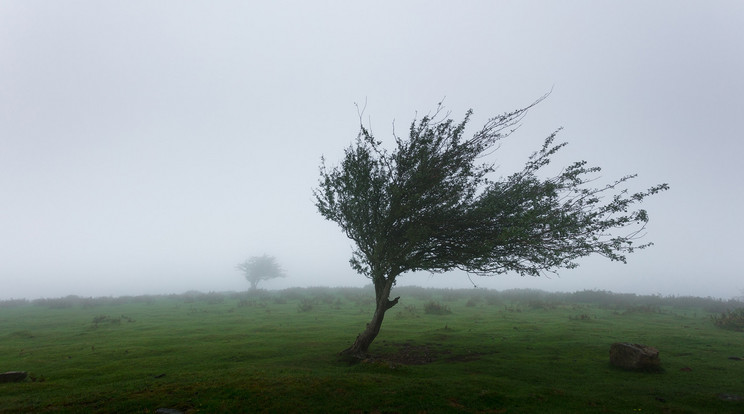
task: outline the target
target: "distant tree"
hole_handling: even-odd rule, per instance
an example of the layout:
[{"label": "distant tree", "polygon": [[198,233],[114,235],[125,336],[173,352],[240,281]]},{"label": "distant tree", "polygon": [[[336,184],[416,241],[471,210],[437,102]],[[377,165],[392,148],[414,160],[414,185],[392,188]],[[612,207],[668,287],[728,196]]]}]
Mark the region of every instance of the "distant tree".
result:
[{"label": "distant tree", "polygon": [[[372,280],[376,296],[376,309],[366,328],[342,354],[363,358],[380,329],[386,311],[398,304],[399,296],[390,301],[390,293],[398,275],[413,271],[445,272],[457,268],[480,276],[511,272],[532,276],[578,266],[574,259],[596,253],[615,261],[625,262],[627,254],[652,244],[633,244],[649,219],[645,210],[628,211],[632,205],[669,187],[664,183],[633,195],[618,187],[636,175],[629,175],[599,188],[588,186],[600,168],[587,166],[586,161],[578,161],[566,167],[556,176],[544,179],[537,174],[566,143],[553,144],[559,129],[546,138],[540,150],[532,154],[521,171],[495,181],[490,178],[495,169],[493,164],[477,164],[498,148],[498,143],[513,132],[529,109],[541,101],[545,96],[528,107],[491,118],[467,140],[464,135],[472,110],[458,123],[442,115],[441,102],[435,113],[411,122],[408,140],[394,135],[396,145],[390,153],[362,124],[355,143],[346,149],[345,156],[339,165],[329,169],[322,158],[319,186],[314,190],[316,206],[323,217],[336,223],[356,245],[350,263],[354,269]],[[623,235],[611,235],[610,230],[621,230]]]},{"label": "distant tree", "polygon": [[265,254],[261,256],[254,256],[244,262],[237,265],[237,269],[243,272],[245,277],[251,284],[251,290],[256,290],[259,282],[263,280],[268,280],[276,278],[285,277],[284,271],[281,268],[274,257]]}]

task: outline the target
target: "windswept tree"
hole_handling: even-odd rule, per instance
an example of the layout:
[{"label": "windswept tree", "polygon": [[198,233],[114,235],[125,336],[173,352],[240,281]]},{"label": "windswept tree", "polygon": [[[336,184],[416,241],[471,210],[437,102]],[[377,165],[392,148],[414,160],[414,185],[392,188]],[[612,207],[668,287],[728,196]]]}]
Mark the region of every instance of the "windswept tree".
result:
[{"label": "windswept tree", "polygon": [[376,297],[376,309],[365,329],[342,354],[363,358],[379,331],[386,311],[398,303],[399,297],[390,300],[391,290],[400,274],[416,271],[444,272],[456,269],[483,276],[513,272],[520,275],[538,276],[544,273],[577,266],[576,259],[595,253],[625,263],[626,255],[651,244],[635,244],[648,220],[647,211],[631,209],[646,198],[668,188],[665,183],[634,194],[621,187],[636,175],[629,175],[597,188],[590,186],[600,169],[580,160],[565,167],[557,176],[543,177],[541,171],[567,143],[555,143],[557,131],[548,136],[540,149],[531,155],[521,171],[493,180],[495,165],[481,161],[498,148],[499,142],[513,132],[529,109],[541,101],[544,97],[527,107],[491,118],[468,139],[464,132],[472,112],[468,111],[460,123],[447,118],[440,104],[436,112],[411,123],[407,140],[394,135],[396,146],[389,152],[362,124],[356,140],[347,150],[340,164],[329,169],[322,159],[319,185],[314,191],[316,206],[322,216],[338,224],[355,245],[350,264],[358,272],[372,280]]},{"label": "windswept tree", "polygon": [[244,262],[237,265],[236,268],[244,273],[245,278],[251,283],[251,290],[256,290],[259,282],[263,280],[268,280],[276,278],[285,277],[285,274],[283,270],[279,265],[274,257],[265,254],[261,256],[254,256]]}]

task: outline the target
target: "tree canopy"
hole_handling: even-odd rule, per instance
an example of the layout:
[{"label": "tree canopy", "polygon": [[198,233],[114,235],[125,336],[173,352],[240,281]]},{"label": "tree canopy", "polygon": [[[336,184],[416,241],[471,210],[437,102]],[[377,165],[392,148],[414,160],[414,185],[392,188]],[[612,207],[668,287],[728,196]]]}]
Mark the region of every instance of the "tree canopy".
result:
[{"label": "tree canopy", "polygon": [[[322,161],[319,186],[314,191],[316,206],[323,217],[336,223],[356,245],[350,263],[355,270],[371,279],[375,287],[379,307],[371,325],[398,301],[389,299],[390,289],[399,275],[412,271],[446,272],[455,268],[483,276],[510,272],[533,276],[577,266],[576,259],[595,253],[625,263],[627,254],[648,247],[651,243],[636,243],[648,220],[647,211],[632,206],[669,187],[664,183],[640,192],[630,193],[622,186],[636,175],[628,175],[600,187],[590,186],[600,169],[582,160],[569,165],[553,177],[542,177],[540,172],[567,143],[555,143],[559,130],[548,135],[540,149],[528,158],[522,170],[505,177],[494,179],[495,165],[480,161],[499,148],[499,142],[514,131],[529,109],[545,97],[527,107],[491,118],[468,138],[464,134],[473,110],[467,111],[461,123],[448,118],[440,104],[436,112],[411,123],[407,139],[395,136],[395,148],[390,152],[362,124],[356,140],[345,152],[345,156],[338,166],[330,168]],[[349,349],[351,353],[365,353],[370,341]]]},{"label": "tree canopy", "polygon": [[251,290],[257,289],[258,283],[263,280],[268,280],[276,278],[285,277],[285,273],[274,257],[265,254],[261,256],[254,256],[244,262],[237,265],[236,268],[244,273],[244,275],[251,285]]}]

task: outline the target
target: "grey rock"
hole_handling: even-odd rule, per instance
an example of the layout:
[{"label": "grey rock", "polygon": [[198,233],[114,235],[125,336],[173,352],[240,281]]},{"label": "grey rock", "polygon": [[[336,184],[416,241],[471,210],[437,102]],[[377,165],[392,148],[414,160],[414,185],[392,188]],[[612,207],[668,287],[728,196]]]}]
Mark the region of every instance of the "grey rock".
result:
[{"label": "grey rock", "polygon": [[643,371],[656,371],[660,370],[660,361],[658,349],[646,345],[623,342],[624,343],[612,343],[610,350],[610,363],[614,366],[625,369]]},{"label": "grey rock", "polygon": [[718,399],[725,401],[740,401],[744,400],[744,397],[734,394],[727,394],[723,393],[718,395]]},{"label": "grey rock", "polygon": [[20,382],[26,379],[28,373],[24,371],[7,371],[9,372],[0,373],[0,383],[15,382]]}]

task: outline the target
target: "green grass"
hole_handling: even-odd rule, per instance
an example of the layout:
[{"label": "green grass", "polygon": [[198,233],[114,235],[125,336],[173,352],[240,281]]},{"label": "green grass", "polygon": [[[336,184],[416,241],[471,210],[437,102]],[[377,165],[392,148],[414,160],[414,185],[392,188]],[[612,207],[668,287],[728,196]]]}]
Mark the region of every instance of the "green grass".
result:
[{"label": "green grass", "polygon": [[[599,292],[548,295],[541,292],[457,291],[401,288],[401,302],[387,313],[383,328],[370,351],[377,357],[355,365],[339,359],[336,353],[350,344],[371,316],[373,308],[370,289],[294,289],[250,295],[189,294],[180,296],[107,299],[70,298],[0,306],[0,371],[28,370],[31,378],[25,382],[0,384],[0,413],[88,412],[151,413],[164,407],[197,413],[247,412],[436,413],[440,412],[541,413],[597,412],[602,413],[743,413],[744,401],[722,400],[721,395],[744,397],[744,361],[728,358],[744,356],[744,333],[717,328],[710,317],[731,304],[708,299],[625,296]],[[609,366],[609,346],[616,341],[640,342],[660,349],[663,373],[638,373],[619,370]],[[425,314],[424,305],[434,301],[452,311],[449,315]]]}]

